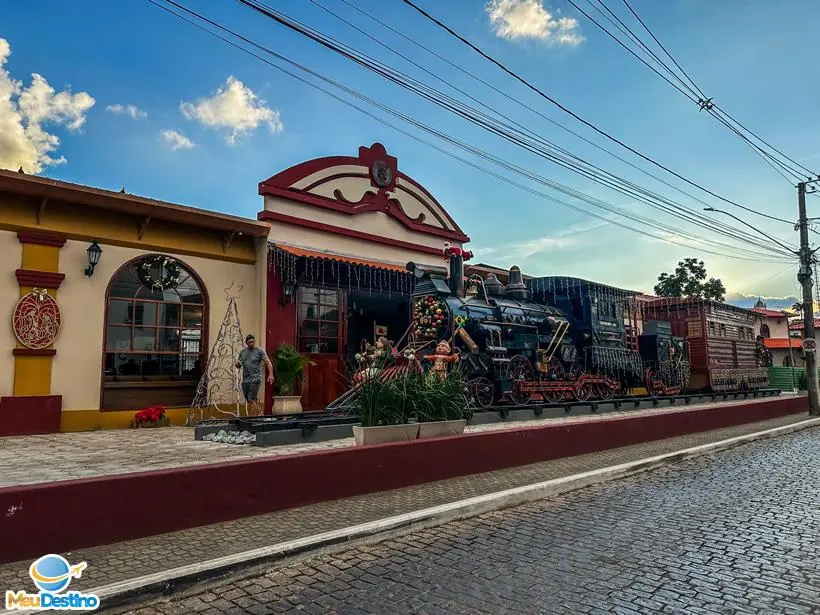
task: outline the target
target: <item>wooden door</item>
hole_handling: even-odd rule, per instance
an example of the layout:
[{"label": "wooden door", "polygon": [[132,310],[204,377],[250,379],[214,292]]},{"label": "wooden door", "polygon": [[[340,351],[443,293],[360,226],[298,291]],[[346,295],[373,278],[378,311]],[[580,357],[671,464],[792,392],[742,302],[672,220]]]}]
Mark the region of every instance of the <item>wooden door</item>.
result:
[{"label": "wooden door", "polygon": [[344,363],[338,355],[320,354],[312,354],[307,356],[311,362],[305,369],[302,385],[302,406],[305,411],[323,411],[329,403],[339,397],[345,391]]}]

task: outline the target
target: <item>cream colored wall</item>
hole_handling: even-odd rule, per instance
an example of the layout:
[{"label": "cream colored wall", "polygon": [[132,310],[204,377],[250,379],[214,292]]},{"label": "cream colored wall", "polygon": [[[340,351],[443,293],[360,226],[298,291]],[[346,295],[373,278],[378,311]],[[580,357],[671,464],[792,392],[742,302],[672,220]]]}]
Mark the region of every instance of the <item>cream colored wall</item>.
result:
[{"label": "cream colored wall", "polygon": [[[60,335],[54,345],[57,351],[52,368],[52,393],[63,395],[63,410],[87,410],[99,408],[102,371],[102,352],[105,316],[105,294],[111,278],[122,265],[134,258],[152,252],[109,245],[101,245],[103,253],[93,276],[89,279],[82,273],[87,263],[87,242],[68,241],[60,253],[60,270],[66,277],[59,290],[58,299],[63,317],[63,325]],[[259,337],[261,329],[260,312],[264,295],[264,275],[261,284],[257,282],[258,268],[254,265],[244,265],[195,257],[187,257],[168,252],[196,272],[205,284],[209,300],[209,346],[213,344],[225,313],[226,306],[224,289],[229,287],[234,280],[243,287],[238,302],[239,317],[244,333],[253,332]]]},{"label": "cream colored wall", "polygon": [[[272,221],[269,238],[271,242],[369,259],[373,259],[403,265],[410,261],[436,265],[442,265],[442,259],[427,253],[403,248],[390,247],[380,244],[327,232],[303,228],[293,225]],[[446,239],[409,231],[397,221],[380,212],[372,212],[351,216],[301,204],[274,197],[265,197],[265,209],[304,219],[312,220],[340,227],[352,229],[417,245],[443,250]],[[450,242],[454,245],[461,246],[456,242]]]},{"label": "cream colored wall", "polygon": [[22,247],[15,233],[7,231],[0,231],[0,318],[4,319],[0,327],[0,397],[13,394],[13,385],[15,364],[12,352],[16,345],[16,340],[13,332],[11,319],[14,307],[19,297],[19,288],[14,272],[20,267]]}]

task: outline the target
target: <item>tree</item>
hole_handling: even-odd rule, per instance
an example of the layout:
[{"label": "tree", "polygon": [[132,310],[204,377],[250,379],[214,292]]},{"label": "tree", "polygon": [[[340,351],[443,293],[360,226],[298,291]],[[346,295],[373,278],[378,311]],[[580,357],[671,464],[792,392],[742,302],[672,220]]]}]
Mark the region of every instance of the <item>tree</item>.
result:
[{"label": "tree", "polygon": [[691,297],[708,299],[723,302],[725,298],[726,290],[721,280],[714,278],[707,279],[707,274],[704,262],[695,258],[687,258],[679,262],[673,274],[663,273],[658,277],[658,283],[654,288],[655,295],[669,297]]}]

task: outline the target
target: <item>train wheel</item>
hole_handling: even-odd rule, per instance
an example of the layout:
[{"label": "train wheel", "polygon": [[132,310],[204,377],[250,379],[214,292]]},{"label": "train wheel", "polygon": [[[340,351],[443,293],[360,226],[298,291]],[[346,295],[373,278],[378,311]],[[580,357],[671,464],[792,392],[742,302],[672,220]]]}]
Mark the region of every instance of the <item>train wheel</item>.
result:
[{"label": "train wheel", "polygon": [[645,371],[645,387],[648,395],[652,397],[656,397],[660,395],[661,391],[659,387],[663,386],[655,380],[657,376],[655,369],[650,368]]},{"label": "train wheel", "polygon": [[588,401],[592,397],[593,391],[593,386],[585,384],[578,387],[573,390],[573,395],[577,401]]},{"label": "train wheel", "polygon": [[477,409],[483,409],[492,406],[495,396],[495,387],[491,380],[485,377],[480,377],[467,382],[467,396],[470,407]]},{"label": "train wheel", "polygon": [[519,381],[530,381],[534,380],[534,370],[529,360],[525,357],[520,355],[515,355],[510,361],[507,367],[507,379],[512,382]]},{"label": "train wheel", "polygon": [[554,381],[558,381],[566,379],[566,371],[560,360],[555,356],[553,356],[548,363],[544,377],[545,380]]},{"label": "train wheel", "polygon": [[596,394],[600,399],[605,400],[609,400],[613,399],[615,392],[613,388],[606,384],[600,384],[596,386]]},{"label": "train wheel", "polygon": [[546,403],[554,404],[558,403],[562,401],[564,397],[564,391],[549,390],[545,390],[541,394],[543,398]]}]

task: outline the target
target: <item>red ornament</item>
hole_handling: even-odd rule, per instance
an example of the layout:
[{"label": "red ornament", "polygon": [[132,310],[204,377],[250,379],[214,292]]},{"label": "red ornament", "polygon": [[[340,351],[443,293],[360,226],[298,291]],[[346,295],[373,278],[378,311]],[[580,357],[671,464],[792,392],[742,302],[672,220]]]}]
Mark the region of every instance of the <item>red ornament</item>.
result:
[{"label": "red ornament", "polygon": [[61,325],[61,315],[59,307],[53,297],[49,296],[45,290],[35,288],[19,300],[14,309],[12,319],[13,330],[18,341],[24,346],[30,349],[43,349],[52,345],[59,333]]}]

